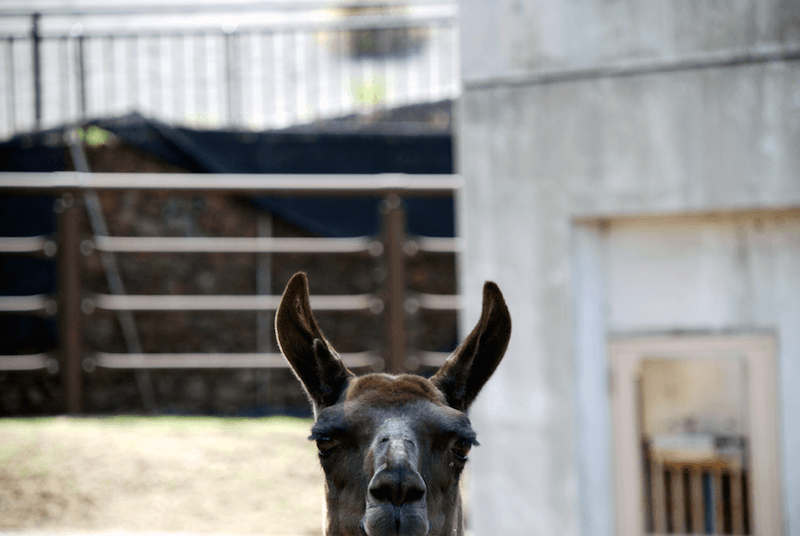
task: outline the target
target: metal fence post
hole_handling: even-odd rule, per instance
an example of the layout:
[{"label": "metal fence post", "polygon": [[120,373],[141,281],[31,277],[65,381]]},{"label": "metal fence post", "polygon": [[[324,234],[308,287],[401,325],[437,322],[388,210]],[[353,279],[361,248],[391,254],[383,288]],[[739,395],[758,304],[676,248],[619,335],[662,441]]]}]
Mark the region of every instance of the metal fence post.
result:
[{"label": "metal fence post", "polygon": [[58,262],[57,266],[58,312],[58,339],[65,399],[65,409],[67,413],[76,414],[81,413],[82,387],[81,360],[82,356],[81,309],[80,242],[80,213],[76,198],[70,193],[65,193],[61,198],[57,199],[55,209],[58,214]]},{"label": "metal fence post", "polygon": [[32,28],[31,33],[33,60],[34,82],[35,110],[35,130],[40,132],[42,125],[42,93],[41,70],[40,44],[39,23],[41,13],[36,12],[32,16]]},{"label": "metal fence post", "polygon": [[382,220],[385,244],[386,266],[387,273],[386,282],[385,330],[386,336],[386,370],[393,374],[401,373],[403,367],[403,360],[406,354],[407,340],[404,300],[405,276],[405,262],[403,248],[405,237],[405,211],[401,198],[395,193],[391,193],[381,203]]},{"label": "metal fence post", "polygon": [[236,49],[237,41],[237,37],[235,33],[235,27],[223,27],[224,35],[224,50],[226,81],[225,85],[226,91],[226,110],[228,117],[228,122],[231,127],[235,126],[238,120],[242,119],[242,110],[240,105],[241,93],[241,88],[239,82],[239,55]]},{"label": "metal fence post", "polygon": [[84,45],[85,38],[81,33],[77,37],[77,56],[76,61],[78,72],[78,95],[79,115],[81,122],[85,120],[87,115],[87,101],[86,78],[85,68]]}]

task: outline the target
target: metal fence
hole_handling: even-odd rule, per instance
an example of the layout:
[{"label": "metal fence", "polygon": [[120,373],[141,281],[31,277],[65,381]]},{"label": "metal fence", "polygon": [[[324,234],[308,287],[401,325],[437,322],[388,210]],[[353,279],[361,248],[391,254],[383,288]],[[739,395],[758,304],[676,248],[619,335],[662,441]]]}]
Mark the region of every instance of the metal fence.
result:
[{"label": "metal fence", "polygon": [[249,129],[274,128],[383,107],[453,98],[460,92],[456,3],[418,2],[414,4],[320,4],[244,5],[222,8],[163,5],[134,9],[94,8],[82,11],[4,12],[0,5],[0,140],[18,133],[136,112],[170,123],[202,127]]},{"label": "metal fence", "polygon": [[[258,295],[126,295],[120,286],[109,284],[110,293],[90,293],[81,286],[81,258],[96,250],[109,257],[103,263],[113,265],[114,255],[123,252],[153,252],[274,253],[299,252],[320,254],[341,253],[379,257],[386,273],[382,289],[375,294],[343,296],[313,296],[311,303],[314,309],[330,311],[360,311],[382,318],[385,336],[383,350],[341,355],[348,366],[398,372],[408,368],[406,314],[422,309],[458,311],[461,307],[458,295],[407,295],[405,288],[405,258],[418,252],[455,253],[459,247],[456,239],[407,237],[402,199],[406,197],[452,197],[463,184],[459,176],[380,175],[374,176],[302,176],[153,174],[65,173],[0,173],[0,194],[19,193],[56,196],[57,236],[0,237],[0,254],[55,256],[57,265],[57,296],[0,296],[0,313],[57,316],[60,347],[52,354],[0,356],[0,370],[28,370],[45,369],[62,375],[67,413],[81,412],[82,374],[99,367],[144,371],[159,368],[271,368],[287,366],[280,354],[254,352],[241,354],[190,353],[182,354],[144,353],[135,345],[128,344],[130,353],[86,352],[80,336],[82,322],[95,308],[129,314],[133,311],[275,311],[280,296]],[[94,236],[81,236],[80,210],[91,210],[96,190],[118,190],[222,192],[264,196],[337,196],[381,198],[382,231],[379,236],[356,238],[250,238],[236,237],[154,238],[110,236],[95,225]],[[432,351],[414,355],[415,364],[440,365],[446,356]]]}]

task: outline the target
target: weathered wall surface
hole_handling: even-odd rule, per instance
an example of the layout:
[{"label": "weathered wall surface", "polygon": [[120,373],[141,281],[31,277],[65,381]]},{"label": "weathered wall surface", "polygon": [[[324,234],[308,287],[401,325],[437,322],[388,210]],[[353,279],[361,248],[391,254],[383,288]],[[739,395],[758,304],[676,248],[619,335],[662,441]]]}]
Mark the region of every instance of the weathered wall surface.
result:
[{"label": "weathered wall surface", "polygon": [[[458,171],[466,177],[466,188],[460,200],[460,231],[467,242],[460,279],[467,306],[464,327],[478,319],[481,281],[494,279],[506,293],[515,326],[508,355],[471,411],[482,446],[473,456],[473,529],[476,535],[608,535],[614,533],[610,424],[608,412],[606,340],[612,331],[675,329],[678,312],[697,303],[676,303],[669,316],[642,315],[637,299],[655,280],[639,281],[639,294],[625,295],[627,258],[619,257],[620,269],[605,273],[608,251],[622,244],[616,223],[621,216],[666,216],[666,221],[687,213],[731,213],[756,209],[766,212],[768,225],[778,228],[783,208],[795,215],[800,201],[800,64],[796,59],[800,32],[791,2],[671,3],[656,8],[643,2],[494,2],[467,0],[462,4],[462,47],[465,90],[457,111]],[[730,244],[764,252],[727,290],[712,272],[686,282],[684,299],[699,299],[693,292],[711,280],[711,296],[726,306],[722,312],[713,301],[693,310],[680,327],[692,329],[772,329],[779,334],[784,389],[779,400],[784,415],[800,415],[800,400],[785,389],[799,378],[800,345],[788,331],[800,297],[793,282],[781,290],[766,281],[800,272],[797,254],[780,253],[797,240],[795,224],[759,240],[754,219],[733,238],[718,226],[687,237],[668,225],[652,245],[666,264],[676,258],[665,246],[696,248],[684,261],[693,268],[706,256],[722,266],[741,253]],[[800,532],[800,484],[785,478],[786,534]],[[783,419],[783,475],[798,474],[793,445],[800,444],[800,426]],[[652,299],[676,299],[664,287]],[[772,261],[784,263],[777,273],[762,266]],[[680,58],[706,58],[690,65]],[[782,313],[766,312],[780,303]]]},{"label": "weathered wall surface", "polygon": [[500,0],[493,2],[482,0],[465,0],[462,4],[462,70],[466,84],[489,79],[542,74],[548,70],[585,67],[594,68],[612,62],[667,61],[709,53],[718,57],[749,50],[764,52],[787,46],[796,48],[800,41],[800,27],[797,22],[800,8],[794,0],[769,0],[761,2],[753,0],[701,2],[682,0],[671,2],[645,2],[637,0],[563,2],[558,0]]},{"label": "weathered wall surface", "polygon": [[[619,333],[646,332],[656,329],[721,331],[743,326],[753,329],[773,330],[778,326],[783,337],[792,337],[792,325],[780,326],[781,317],[800,321],[800,310],[796,309],[800,292],[800,272],[792,270],[800,265],[800,211],[734,214],[699,217],[621,220],[611,224],[605,233],[606,293],[608,297],[608,330]],[[793,309],[794,316],[786,314]]]}]

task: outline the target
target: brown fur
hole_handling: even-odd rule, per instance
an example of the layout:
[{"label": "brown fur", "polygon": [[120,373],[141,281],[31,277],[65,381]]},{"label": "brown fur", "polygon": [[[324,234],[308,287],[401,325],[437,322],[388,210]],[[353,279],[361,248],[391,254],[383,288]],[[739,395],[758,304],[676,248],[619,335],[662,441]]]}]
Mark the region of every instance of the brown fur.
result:
[{"label": "brown fur", "polygon": [[384,374],[371,374],[353,379],[346,392],[346,400],[350,401],[358,398],[363,402],[376,407],[385,407],[406,405],[415,401],[424,400],[442,404],[447,404],[444,395],[428,380],[420,376],[406,374],[395,376]]}]

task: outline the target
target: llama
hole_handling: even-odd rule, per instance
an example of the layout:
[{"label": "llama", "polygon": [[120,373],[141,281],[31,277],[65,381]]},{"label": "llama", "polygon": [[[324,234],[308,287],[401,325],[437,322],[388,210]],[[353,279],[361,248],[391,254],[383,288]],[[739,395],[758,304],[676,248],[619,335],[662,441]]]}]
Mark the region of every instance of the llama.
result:
[{"label": "llama", "polygon": [[309,439],[315,440],[325,477],[325,536],[459,536],[464,532],[459,483],[471,447],[478,444],[466,412],[503,357],[510,337],[511,320],[501,292],[493,282],[484,284],[482,314],[476,327],[436,373],[429,380],[417,375],[372,373],[357,377],[346,367],[319,329],[310,308],[307,276],[298,272],[288,283],[276,314],[276,334],[281,351],[301,382],[310,400],[315,420]]}]

